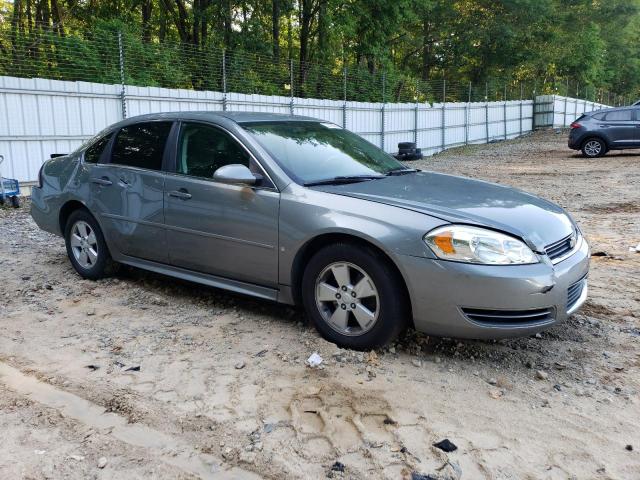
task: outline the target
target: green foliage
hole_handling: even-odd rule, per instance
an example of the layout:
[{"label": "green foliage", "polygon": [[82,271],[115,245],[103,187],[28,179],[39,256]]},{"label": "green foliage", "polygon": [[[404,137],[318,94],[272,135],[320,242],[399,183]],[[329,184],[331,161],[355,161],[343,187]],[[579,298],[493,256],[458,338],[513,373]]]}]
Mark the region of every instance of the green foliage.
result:
[{"label": "green foliage", "polygon": [[535,91],[593,98],[607,90],[633,98],[640,88],[640,0],[169,0],[99,0],[92,2],[63,2],[59,0],[0,0],[0,74],[112,83],[120,83],[119,33],[124,56],[124,73],[127,84],[240,92],[344,99],[372,101],[426,101],[517,98]]}]

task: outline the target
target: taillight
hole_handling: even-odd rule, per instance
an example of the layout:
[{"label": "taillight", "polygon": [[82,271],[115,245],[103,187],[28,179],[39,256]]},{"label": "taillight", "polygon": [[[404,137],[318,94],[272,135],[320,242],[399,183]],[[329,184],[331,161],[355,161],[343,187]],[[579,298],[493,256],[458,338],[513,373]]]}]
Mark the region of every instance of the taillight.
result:
[{"label": "taillight", "polygon": [[41,188],[43,187],[43,175],[44,163],[43,163],[39,170],[38,175],[38,187]]},{"label": "taillight", "polygon": [[573,122],[572,124],[571,122],[570,128],[573,129],[579,128],[582,126],[577,122]]}]

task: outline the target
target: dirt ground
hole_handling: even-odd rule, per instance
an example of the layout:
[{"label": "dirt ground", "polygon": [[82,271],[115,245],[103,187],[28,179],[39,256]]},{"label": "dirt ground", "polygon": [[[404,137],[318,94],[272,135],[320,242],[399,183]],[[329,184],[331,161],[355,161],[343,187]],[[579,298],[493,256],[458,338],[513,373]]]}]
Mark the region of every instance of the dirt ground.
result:
[{"label": "dirt ground", "polygon": [[[471,176],[510,185],[547,197],[567,208],[579,220],[593,251],[589,301],[581,311],[565,323],[535,337],[489,342],[429,338],[412,332],[389,348],[371,353],[346,352],[320,339],[299,311],[132,269],[124,269],[116,277],[96,282],[80,280],[66,258],[63,240],[37,230],[26,208],[0,210],[0,479],[80,478],[213,478],[564,479],[640,479],[640,254],[628,250],[640,241],[640,157],[636,153],[614,153],[600,159],[583,159],[566,148],[566,134],[538,133],[521,139],[454,150],[416,163],[421,168]],[[304,362],[314,350],[324,358],[321,368],[311,369]],[[448,454],[432,445],[446,438],[458,448]]]}]

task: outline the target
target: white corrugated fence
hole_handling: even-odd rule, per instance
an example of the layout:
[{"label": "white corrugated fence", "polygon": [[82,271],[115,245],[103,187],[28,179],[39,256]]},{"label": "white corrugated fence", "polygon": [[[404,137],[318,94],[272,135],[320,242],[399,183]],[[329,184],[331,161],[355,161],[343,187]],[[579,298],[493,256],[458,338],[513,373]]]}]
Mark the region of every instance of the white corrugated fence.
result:
[{"label": "white corrugated fence", "polygon": [[[451,147],[517,137],[533,130],[534,104],[533,100],[439,104],[373,103],[299,98],[150,87],[125,86],[125,103],[121,95],[122,86],[93,83],[7,77],[0,76],[0,155],[4,155],[3,176],[15,178],[22,182],[35,182],[40,165],[53,153],[69,153],[104,127],[123,119],[123,103],[128,117],[146,113],[177,111],[256,111],[305,115],[330,121],[353,131],[389,152],[397,151],[398,142],[415,141],[426,156]],[[536,126],[556,124],[562,119],[566,125],[579,115],[584,104],[593,109],[595,104],[550,96],[536,103]],[[566,105],[564,117],[556,110]]]}]

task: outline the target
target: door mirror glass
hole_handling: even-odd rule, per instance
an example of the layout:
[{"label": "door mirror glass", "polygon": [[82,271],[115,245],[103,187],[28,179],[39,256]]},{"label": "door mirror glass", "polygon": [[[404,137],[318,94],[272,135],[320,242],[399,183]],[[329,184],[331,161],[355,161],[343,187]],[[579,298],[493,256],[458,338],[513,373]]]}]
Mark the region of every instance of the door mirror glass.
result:
[{"label": "door mirror glass", "polygon": [[213,179],[219,182],[228,184],[249,185],[255,185],[261,179],[259,175],[252,173],[246,165],[236,164],[229,165],[226,165],[219,168],[213,173]]}]

